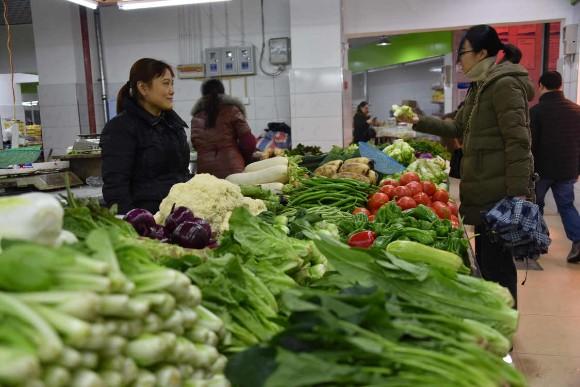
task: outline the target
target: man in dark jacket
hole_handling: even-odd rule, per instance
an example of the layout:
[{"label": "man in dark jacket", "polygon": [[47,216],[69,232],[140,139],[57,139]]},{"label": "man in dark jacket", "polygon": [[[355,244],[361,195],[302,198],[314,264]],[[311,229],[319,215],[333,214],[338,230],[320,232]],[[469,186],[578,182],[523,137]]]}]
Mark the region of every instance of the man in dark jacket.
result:
[{"label": "man in dark jacket", "polygon": [[562,91],[562,77],[557,71],[551,71],[543,74],[539,80],[540,102],[531,109],[532,149],[535,163],[536,171],[540,176],[540,180],[536,186],[537,201],[543,211],[545,196],[548,190],[552,190],[564,227],[567,236],[573,243],[571,251],[567,258],[569,263],[580,263],[580,216],[574,204],[574,185],[578,179],[580,162],[580,106],[565,98]]}]

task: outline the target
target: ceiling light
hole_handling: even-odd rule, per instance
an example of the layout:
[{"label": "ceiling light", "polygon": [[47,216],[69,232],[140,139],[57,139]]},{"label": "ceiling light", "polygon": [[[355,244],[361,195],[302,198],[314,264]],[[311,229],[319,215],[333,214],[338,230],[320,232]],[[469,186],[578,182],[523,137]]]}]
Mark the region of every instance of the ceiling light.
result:
[{"label": "ceiling light", "polygon": [[392,44],[392,43],[388,37],[383,37],[375,44],[378,46],[388,46]]},{"label": "ceiling light", "polygon": [[118,2],[118,8],[124,10],[130,10],[152,8],[159,7],[174,6],[196,4],[209,3],[230,1],[232,0],[125,0]]},{"label": "ceiling light", "polygon": [[68,1],[82,6],[87,7],[94,10],[97,9],[98,5],[98,2],[95,0],[66,0]]}]

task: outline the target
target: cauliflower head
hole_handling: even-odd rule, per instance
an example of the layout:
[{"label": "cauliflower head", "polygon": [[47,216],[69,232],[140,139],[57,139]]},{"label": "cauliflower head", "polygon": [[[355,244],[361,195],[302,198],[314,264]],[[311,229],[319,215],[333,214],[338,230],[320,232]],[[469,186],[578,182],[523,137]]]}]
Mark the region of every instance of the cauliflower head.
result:
[{"label": "cauliflower head", "polygon": [[246,207],[253,215],[257,215],[267,210],[264,202],[260,200],[256,200],[244,197],[241,192],[239,186],[209,174],[198,174],[186,183],[180,183],[173,186],[168,195],[161,203],[159,212],[154,216],[158,224],[164,224],[166,219],[174,205],[187,207],[193,212],[196,217],[202,218],[209,222],[214,232],[219,235],[224,231],[228,229],[228,224],[232,211],[236,208],[242,206]]}]

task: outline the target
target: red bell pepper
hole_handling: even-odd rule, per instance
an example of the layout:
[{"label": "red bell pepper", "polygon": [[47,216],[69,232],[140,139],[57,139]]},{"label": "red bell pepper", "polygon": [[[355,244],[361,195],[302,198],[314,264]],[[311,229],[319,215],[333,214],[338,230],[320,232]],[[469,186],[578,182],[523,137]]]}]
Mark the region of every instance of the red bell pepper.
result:
[{"label": "red bell pepper", "polygon": [[363,248],[370,248],[373,244],[376,238],[376,233],[372,231],[361,231],[354,234],[350,237],[348,241],[348,245],[352,247]]}]

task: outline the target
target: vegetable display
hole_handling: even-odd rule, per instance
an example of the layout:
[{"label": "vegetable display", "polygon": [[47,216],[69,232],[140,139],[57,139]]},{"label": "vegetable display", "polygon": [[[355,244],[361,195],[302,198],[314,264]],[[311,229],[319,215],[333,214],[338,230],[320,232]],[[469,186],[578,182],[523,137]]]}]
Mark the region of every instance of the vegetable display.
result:
[{"label": "vegetable display", "polygon": [[371,160],[365,157],[359,157],[346,160],[347,161],[337,160],[331,161],[319,167],[314,171],[314,175],[332,178],[345,178],[352,179],[371,184],[377,184],[378,175],[372,168],[373,164]]},{"label": "vegetable display", "polygon": [[407,143],[401,139],[397,139],[390,145],[385,148],[383,152],[401,164],[407,166],[412,163],[416,160],[415,154],[415,150]]},{"label": "vegetable display", "polygon": [[174,206],[185,207],[192,211],[196,216],[205,220],[210,224],[213,231],[219,236],[223,231],[227,230],[229,217],[234,209],[240,206],[248,208],[252,215],[256,215],[266,210],[265,204],[260,200],[251,199],[243,196],[240,189],[237,185],[208,174],[199,174],[187,182],[174,185],[165,199],[161,202],[160,210],[155,216],[157,223],[164,225]]},{"label": "vegetable display", "polygon": [[440,143],[435,141],[423,139],[410,139],[406,142],[415,150],[417,158],[421,158],[421,155],[430,154],[432,157],[439,156],[445,160],[450,160],[451,156],[450,152]]},{"label": "vegetable display", "polygon": [[406,171],[413,172],[417,173],[421,178],[421,179],[426,181],[430,181],[437,184],[445,182],[447,180],[448,176],[446,172],[446,165],[444,161],[440,161],[439,162],[437,158],[433,159],[418,159],[408,165]]},{"label": "vegetable display", "polygon": [[392,109],[394,117],[396,118],[398,123],[399,122],[412,123],[414,115],[415,115],[413,110],[410,106],[406,105],[392,105],[391,109]]},{"label": "vegetable display", "polygon": [[[366,251],[354,249],[326,240],[320,240],[317,245],[330,261],[344,281],[329,280],[319,286],[341,291],[337,292],[304,289],[285,292],[283,299],[286,308],[290,310],[289,326],[265,345],[254,347],[231,358],[225,373],[235,386],[266,386],[270,387],[327,385],[340,386],[387,385],[400,386],[525,386],[526,382],[517,371],[500,358],[509,351],[509,341],[517,321],[517,312],[510,308],[510,301],[500,286],[460,275],[453,277],[438,275],[438,270],[410,265],[390,255],[370,250]],[[472,282],[477,291],[463,286],[463,281]],[[464,297],[473,294],[474,303],[466,303]]]},{"label": "vegetable display", "polygon": [[288,192],[289,200],[289,206],[294,207],[308,208],[325,205],[333,206],[343,211],[350,212],[356,207],[360,207],[366,203],[368,199],[368,195],[374,192],[377,188],[367,184],[356,180],[348,179],[336,179],[320,177],[313,177],[313,178],[305,180],[297,187]]},{"label": "vegetable display", "polygon": [[224,335],[222,322],[201,306],[201,292],[180,272],[157,265],[145,249],[125,244],[104,228],[92,230],[83,242],[72,247],[51,248],[30,242],[11,241],[0,254],[0,273],[11,274],[0,282],[0,353],[3,359],[0,369],[1,385],[94,386],[175,386],[210,382],[218,386],[229,386],[222,373],[227,360],[215,349],[220,335]]}]

